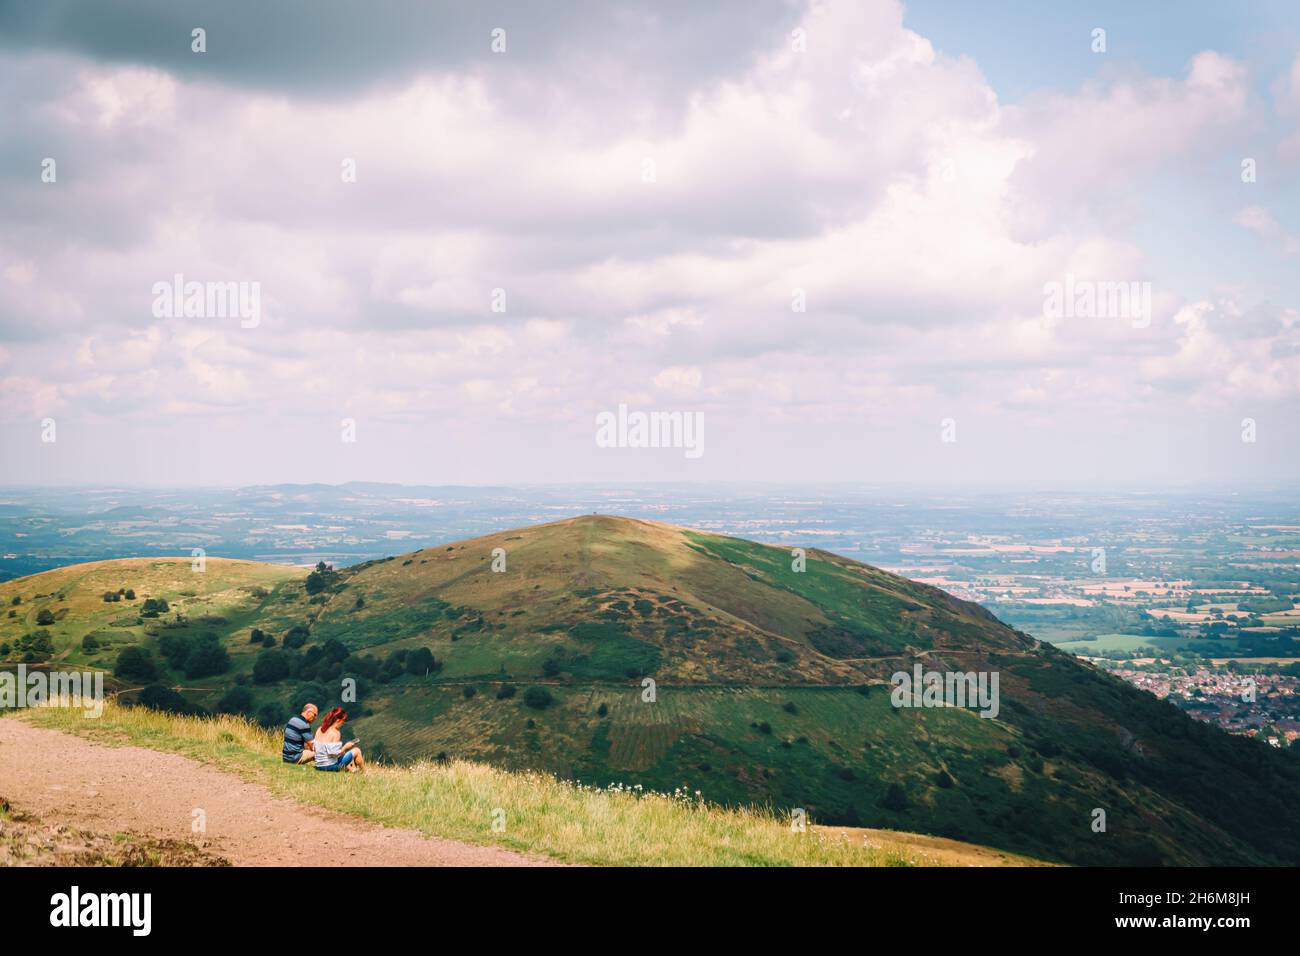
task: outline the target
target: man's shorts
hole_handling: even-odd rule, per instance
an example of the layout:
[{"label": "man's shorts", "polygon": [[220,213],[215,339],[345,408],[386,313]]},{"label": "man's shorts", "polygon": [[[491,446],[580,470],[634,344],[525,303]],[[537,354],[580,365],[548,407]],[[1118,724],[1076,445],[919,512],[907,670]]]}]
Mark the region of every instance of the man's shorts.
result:
[{"label": "man's shorts", "polygon": [[331,765],[323,766],[319,765],[315,766],[317,770],[335,772],[340,771],[347,767],[354,759],[356,755],[355,749],[351,749],[342,754],[338,761]]}]

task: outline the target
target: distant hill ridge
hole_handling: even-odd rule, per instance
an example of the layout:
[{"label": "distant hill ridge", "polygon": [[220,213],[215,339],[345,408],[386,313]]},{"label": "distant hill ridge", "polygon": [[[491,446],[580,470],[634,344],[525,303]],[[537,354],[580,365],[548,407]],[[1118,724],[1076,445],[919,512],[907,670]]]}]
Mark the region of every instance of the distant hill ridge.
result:
[{"label": "distant hill ridge", "polygon": [[[70,567],[0,584],[0,601],[20,613],[0,621],[0,637],[17,661],[19,639],[44,629],[52,662],[116,667],[121,687],[164,684],[150,691],[154,705],[237,710],[279,721],[306,697],[333,703],[348,678],[357,683],[356,731],[371,748],[400,761],[445,754],[604,784],[615,780],[666,791],[682,786],[721,803],[800,808],[820,821],[926,832],[1068,863],[1300,863],[1300,814],[1291,798],[1300,782],[1298,762],[1257,742],[1233,738],[998,621],[984,609],[933,588],[830,553],[808,548],[801,566],[792,550],[645,520],[590,515],[498,533],[325,572],[209,558],[201,575],[185,559],[135,559]],[[890,676],[919,662],[930,671],[998,672],[1000,703],[996,720],[960,708],[897,708],[890,703]],[[145,598],[165,598],[169,610],[152,618],[140,614]],[[140,656],[162,669],[153,679],[129,671]],[[103,593],[130,587],[137,600],[105,602]],[[43,608],[56,620],[40,628],[34,618]],[[275,645],[249,642],[256,629]]]}]

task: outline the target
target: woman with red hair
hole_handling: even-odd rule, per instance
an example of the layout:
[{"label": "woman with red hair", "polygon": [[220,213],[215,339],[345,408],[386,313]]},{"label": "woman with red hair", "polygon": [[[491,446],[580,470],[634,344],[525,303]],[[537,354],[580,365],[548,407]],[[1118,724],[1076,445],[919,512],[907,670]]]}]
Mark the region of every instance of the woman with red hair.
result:
[{"label": "woman with red hair", "polygon": [[338,772],[345,769],[349,772],[356,772],[364,770],[364,758],[356,740],[342,742],[341,728],[348,718],[347,712],[343,708],[335,706],[326,714],[314,738],[315,766],[317,770]]}]

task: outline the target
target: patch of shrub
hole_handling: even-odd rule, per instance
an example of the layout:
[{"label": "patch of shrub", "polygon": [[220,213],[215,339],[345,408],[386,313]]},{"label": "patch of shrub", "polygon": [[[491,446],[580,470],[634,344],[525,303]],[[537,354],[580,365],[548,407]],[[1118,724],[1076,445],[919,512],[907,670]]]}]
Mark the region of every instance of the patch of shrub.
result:
[{"label": "patch of shrub", "polygon": [[909,802],[902,788],[896,783],[891,783],[888,787],[882,799],[881,804],[885,809],[895,812],[901,812],[907,809]]},{"label": "patch of shrub", "polygon": [[437,672],[442,666],[427,647],[420,647],[409,652],[406,656],[406,671],[413,676],[425,676]]},{"label": "patch of shrub", "polygon": [[228,690],[219,700],[216,706],[216,712],[220,714],[246,714],[251,712],[254,700],[252,692],[246,687],[236,686]]},{"label": "patch of shrub", "polygon": [[548,688],[534,685],[529,687],[525,692],[524,697],[524,701],[527,706],[537,710],[544,710],[552,704],[554,699]]},{"label": "patch of shrub", "polygon": [[258,654],[254,664],[253,673],[254,681],[259,684],[275,683],[290,676],[291,668],[289,655],[282,650],[274,649],[265,649]]},{"label": "patch of shrub", "polygon": [[124,647],[119,654],[114,666],[114,675],[120,679],[135,682],[150,682],[156,680],[158,676],[158,670],[155,660],[150,652],[135,645]]},{"label": "patch of shrub", "polygon": [[185,715],[201,715],[205,713],[203,709],[191,703],[179,693],[162,685],[154,684],[144,688],[139,694],[138,703],[148,709]]}]

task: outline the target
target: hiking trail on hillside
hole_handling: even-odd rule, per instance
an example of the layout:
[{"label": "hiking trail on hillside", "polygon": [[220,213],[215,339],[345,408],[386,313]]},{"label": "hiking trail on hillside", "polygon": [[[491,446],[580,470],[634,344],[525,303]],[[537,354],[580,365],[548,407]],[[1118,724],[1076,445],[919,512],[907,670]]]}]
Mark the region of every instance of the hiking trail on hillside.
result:
[{"label": "hiking trail on hillside", "polygon": [[[131,746],[106,746],[53,730],[38,728],[18,718],[0,722],[0,796],[17,813],[93,835],[137,834],[153,840],[178,841],[202,851],[197,857],[218,858],[237,866],[305,865],[310,866],[487,866],[548,865],[548,861],[501,849],[427,837],[412,830],[387,827],[354,817],[274,796],[267,788],[178,755]],[[206,832],[192,832],[196,809],[202,811]]]}]

